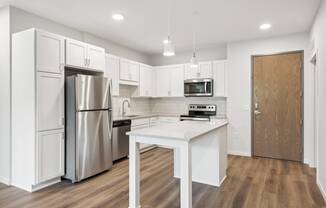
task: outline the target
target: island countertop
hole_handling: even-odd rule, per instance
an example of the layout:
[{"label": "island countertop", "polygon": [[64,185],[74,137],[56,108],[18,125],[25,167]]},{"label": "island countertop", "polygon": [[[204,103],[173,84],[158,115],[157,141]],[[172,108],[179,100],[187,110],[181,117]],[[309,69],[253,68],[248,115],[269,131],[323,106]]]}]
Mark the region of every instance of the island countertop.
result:
[{"label": "island countertop", "polygon": [[155,137],[176,139],[189,141],[195,138],[205,134],[209,132],[222,127],[228,124],[228,121],[225,119],[215,120],[210,122],[196,121],[181,121],[176,123],[162,124],[155,126],[147,128],[133,130],[127,133],[127,135],[134,136]]}]

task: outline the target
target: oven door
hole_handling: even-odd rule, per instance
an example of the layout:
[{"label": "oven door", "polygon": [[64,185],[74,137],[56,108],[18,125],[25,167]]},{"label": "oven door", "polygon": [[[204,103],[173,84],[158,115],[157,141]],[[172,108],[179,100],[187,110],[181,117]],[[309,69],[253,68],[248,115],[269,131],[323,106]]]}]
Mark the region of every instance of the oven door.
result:
[{"label": "oven door", "polygon": [[211,79],[191,79],[189,80],[185,80],[184,83],[184,96],[187,97],[212,97],[213,95],[213,80]]}]

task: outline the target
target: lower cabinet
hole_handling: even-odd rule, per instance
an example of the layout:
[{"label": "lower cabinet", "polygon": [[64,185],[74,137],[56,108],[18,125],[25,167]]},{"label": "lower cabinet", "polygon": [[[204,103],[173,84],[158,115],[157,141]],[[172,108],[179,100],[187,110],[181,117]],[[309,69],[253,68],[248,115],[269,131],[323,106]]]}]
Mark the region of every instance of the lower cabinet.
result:
[{"label": "lower cabinet", "polygon": [[[142,129],[140,128],[145,128],[149,127],[150,120],[149,118],[145,118],[143,119],[138,119],[132,120],[131,129],[131,130]],[[141,150],[145,150],[150,149],[150,147],[153,145],[147,144],[140,144],[140,148]]]},{"label": "lower cabinet", "polygon": [[50,179],[62,176],[64,175],[64,148],[65,150],[64,129],[60,130],[57,130],[41,132],[37,133],[36,156],[36,183],[41,183]]}]

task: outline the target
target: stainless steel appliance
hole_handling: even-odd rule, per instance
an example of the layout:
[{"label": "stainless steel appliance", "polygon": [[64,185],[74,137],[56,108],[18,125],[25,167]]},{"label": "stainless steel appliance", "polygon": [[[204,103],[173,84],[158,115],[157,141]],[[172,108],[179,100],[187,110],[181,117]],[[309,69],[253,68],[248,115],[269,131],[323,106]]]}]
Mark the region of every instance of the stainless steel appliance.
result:
[{"label": "stainless steel appliance", "polygon": [[180,121],[190,120],[199,121],[210,121],[210,119],[212,116],[216,116],[216,114],[217,106],[212,104],[189,104],[188,109],[188,115],[181,115],[180,117]]},{"label": "stainless steel appliance", "polygon": [[111,138],[112,130],[112,117],[110,83],[108,79],[100,76],[75,75],[66,78],[66,163],[66,173],[65,178],[69,179],[73,182],[77,182],[102,172],[111,168],[112,166]]},{"label": "stainless steel appliance", "polygon": [[203,78],[205,79],[192,79],[184,80],[184,96],[187,97],[209,97],[213,96],[213,79],[207,78]]},{"label": "stainless steel appliance", "polygon": [[129,153],[129,137],[130,136],[126,135],[126,132],[130,131],[131,127],[131,120],[129,119],[125,120],[123,120],[113,121],[113,128],[112,141],[112,145],[113,161],[126,157]]}]

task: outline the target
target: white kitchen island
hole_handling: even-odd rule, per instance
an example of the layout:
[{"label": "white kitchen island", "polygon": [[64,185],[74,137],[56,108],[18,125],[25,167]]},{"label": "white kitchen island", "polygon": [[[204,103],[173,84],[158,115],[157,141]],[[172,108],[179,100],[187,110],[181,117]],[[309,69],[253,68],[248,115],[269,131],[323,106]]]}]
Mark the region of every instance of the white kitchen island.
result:
[{"label": "white kitchen island", "polygon": [[228,122],[225,120],[215,120],[217,121],[207,122],[185,121],[169,124],[163,124],[147,128],[135,130],[127,133],[130,137],[129,156],[129,208],[140,208],[140,167],[139,144],[143,143],[162,146],[174,149],[174,176],[180,179],[180,198],[181,208],[192,208],[192,181],[198,182],[215,186],[220,186],[226,177],[227,159],[227,126]]}]

